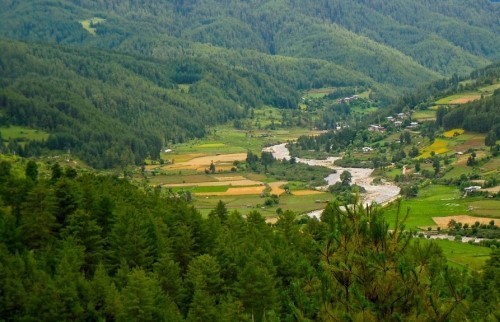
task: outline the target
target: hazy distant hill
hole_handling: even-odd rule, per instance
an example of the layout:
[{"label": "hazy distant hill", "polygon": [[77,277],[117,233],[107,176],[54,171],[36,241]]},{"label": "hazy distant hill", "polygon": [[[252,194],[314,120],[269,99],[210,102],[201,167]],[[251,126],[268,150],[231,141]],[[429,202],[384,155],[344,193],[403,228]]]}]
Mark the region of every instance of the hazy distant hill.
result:
[{"label": "hazy distant hill", "polygon": [[[247,68],[254,68],[246,59],[255,53],[321,60],[325,64],[329,62],[394,88],[409,88],[442,75],[464,74],[500,58],[500,6],[487,0],[412,1],[408,0],[388,1],[323,0],[313,1],[265,1],[261,0],[239,1],[216,1],[212,0],[168,1],[149,0],[139,1],[62,1],[48,0],[25,2],[2,1],[1,33],[5,36],[21,39],[96,46],[155,56],[185,54],[184,50],[195,56],[203,55],[226,64],[227,56],[232,57],[232,63]],[[97,17],[106,19],[95,26],[96,37],[84,29],[79,21]],[[213,46],[200,49],[200,43]]]}]

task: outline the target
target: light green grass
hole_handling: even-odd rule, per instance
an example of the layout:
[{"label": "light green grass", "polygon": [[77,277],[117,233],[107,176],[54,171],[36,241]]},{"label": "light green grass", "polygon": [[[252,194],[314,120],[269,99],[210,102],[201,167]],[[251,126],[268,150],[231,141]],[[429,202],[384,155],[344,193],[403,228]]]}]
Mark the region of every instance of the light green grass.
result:
[{"label": "light green grass", "polygon": [[[432,185],[420,190],[417,199],[401,200],[401,216],[404,216],[409,208],[409,215],[406,221],[406,228],[413,229],[424,227],[434,226],[435,224],[431,217],[442,217],[446,216],[467,214],[468,204],[469,200],[461,198],[462,195],[459,190],[455,187],[436,185]],[[388,222],[392,226],[396,220],[397,207],[396,202],[385,209],[385,215]]]},{"label": "light green grass", "polygon": [[412,114],[412,118],[418,121],[433,120],[436,118],[436,112],[437,111],[428,109],[429,110],[417,110]]},{"label": "light green grass", "polygon": [[362,108],[358,106],[356,106],[351,109],[352,111],[352,112],[360,114],[368,114],[377,112],[380,109],[377,107]]},{"label": "light green grass", "polygon": [[308,91],[305,95],[305,97],[314,98],[322,98],[327,95],[335,91],[337,89],[334,87],[327,87],[325,88],[313,89]]},{"label": "light green grass", "polygon": [[228,190],[229,186],[192,186],[190,187],[174,187],[172,190],[175,192],[182,191],[182,190],[186,191],[190,191],[193,193],[210,193],[225,192]]},{"label": "light green grass", "polygon": [[91,34],[95,36],[96,36],[96,29],[94,26],[98,24],[102,23],[106,20],[105,19],[96,17],[88,19],[84,20],[81,20],[80,23],[85,30]]},{"label": "light green grass", "polygon": [[11,126],[7,127],[0,127],[0,130],[3,140],[7,141],[10,139],[19,139],[22,141],[40,141],[48,139],[49,135],[48,133],[40,130],[31,129],[26,127],[16,126]]},{"label": "light green grass", "polygon": [[363,92],[359,94],[358,94],[360,98],[366,99],[370,99],[369,98],[371,91],[372,90],[368,90],[364,92]]},{"label": "light green grass", "polygon": [[187,93],[189,93],[191,84],[179,84],[177,85],[179,90],[179,91]]},{"label": "light green grass", "polygon": [[483,87],[479,89],[479,92],[484,93],[491,93],[495,91],[495,90],[500,88],[500,83],[496,83],[498,84],[495,84]]},{"label": "light green grass", "polygon": [[[472,202],[469,204],[472,208],[472,214],[483,217],[489,217],[495,219],[500,219],[500,200],[496,199],[490,200],[480,200]],[[496,221],[499,225],[500,221]]]},{"label": "light green grass", "polygon": [[485,263],[490,257],[491,251],[488,247],[484,247],[476,245],[472,245],[467,243],[458,242],[446,240],[434,240],[435,243],[440,246],[450,266],[463,269],[464,268],[470,269],[476,271],[481,270]]},{"label": "light green grass", "polygon": [[302,128],[296,128],[272,130],[251,130],[253,131],[237,130],[229,125],[216,127],[214,132],[203,139],[194,140],[188,143],[176,145],[174,148],[174,153],[162,154],[163,158],[168,159],[175,158],[175,155],[193,153],[202,153],[217,152],[225,154],[230,153],[243,153],[250,150],[260,155],[262,148],[266,146],[295,139],[302,135],[306,135],[310,134],[310,130]]},{"label": "light green grass", "polygon": [[424,238],[419,238],[415,240],[415,242],[424,243],[433,243],[438,245],[442,249],[443,253],[447,260],[449,265],[452,267],[460,269],[467,269],[477,271],[482,269],[485,263],[490,257],[491,251],[488,247],[484,247],[477,245],[473,245],[466,243],[459,242],[442,239],[436,239],[432,240]]},{"label": "light green grass", "polygon": [[471,173],[472,173],[473,168],[465,166],[455,165],[452,170],[449,171],[445,173],[446,174],[442,177],[445,179],[449,179],[458,178],[463,174],[467,175]]},{"label": "light green grass", "polygon": [[157,185],[158,184],[166,184],[187,183],[193,183],[214,182],[218,181],[210,175],[203,174],[189,175],[180,175],[176,172],[169,175],[160,175],[152,176],[148,178],[151,184]]},{"label": "light green grass", "polygon": [[440,99],[435,102],[435,104],[441,105],[445,105],[449,104],[454,101],[458,99],[469,98],[473,97],[477,97],[481,95],[481,93],[477,92],[466,92],[464,93],[456,94],[445,97]]},{"label": "light green grass", "polygon": [[[229,211],[237,210],[239,212],[244,215],[248,214],[251,211],[258,211],[265,216],[272,216],[276,215],[276,211],[279,207],[283,210],[290,210],[296,213],[306,213],[315,210],[324,208],[327,204],[322,202],[330,201],[333,195],[327,193],[319,194],[305,196],[283,195],[279,198],[279,204],[271,207],[265,206],[264,205],[266,199],[256,195],[226,196],[199,196],[195,197],[195,207],[203,214],[208,214],[217,204],[220,199],[225,203]],[[321,200],[321,203],[317,203],[316,200]]]}]

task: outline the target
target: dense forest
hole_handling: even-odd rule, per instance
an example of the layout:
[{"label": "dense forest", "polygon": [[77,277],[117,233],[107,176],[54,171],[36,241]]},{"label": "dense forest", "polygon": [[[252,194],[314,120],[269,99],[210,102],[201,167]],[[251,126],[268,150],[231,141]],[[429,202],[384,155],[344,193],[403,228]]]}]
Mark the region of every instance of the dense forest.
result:
[{"label": "dense forest", "polygon": [[494,132],[497,137],[500,137],[500,90],[496,90],[492,96],[484,98],[480,100],[471,102],[460,107],[452,109],[445,109],[440,111],[440,121],[444,128],[448,129],[457,128],[463,128],[469,131],[483,133]]},{"label": "dense forest", "polygon": [[47,131],[51,134],[45,143],[34,142],[26,146],[10,146],[13,151],[25,156],[38,155],[45,148],[70,151],[95,168],[108,168],[142,163],[147,156],[157,160],[162,146],[205,135],[208,127],[242,117],[252,108],[267,104],[283,108],[297,107],[298,93],[287,85],[260,73],[227,69],[204,60],[192,59],[152,60],[86,49],[29,44],[4,39],[0,44],[0,71],[1,77],[0,100],[0,125],[19,125]]},{"label": "dense forest", "polygon": [[320,219],[299,220],[293,212],[285,211],[274,225],[266,224],[262,215],[254,210],[245,217],[236,212],[229,213],[221,201],[206,219],[195,209],[174,194],[166,195],[158,189],[144,191],[122,179],[91,174],[79,174],[70,168],[63,169],[56,163],[52,164],[50,173],[42,175],[34,161],[25,162],[25,176],[13,172],[11,163],[3,160],[0,164],[0,300],[0,315],[4,321],[30,320],[72,321],[97,320],[138,321],[271,321],[405,320],[436,321],[456,320],[493,321],[499,317],[498,305],[500,285],[499,251],[495,249],[482,272],[460,271],[449,267],[440,249],[431,242],[415,240],[404,228],[403,214],[391,232],[378,207],[353,206],[343,210],[336,204],[329,204]]},{"label": "dense forest", "polygon": [[[399,88],[409,88],[442,75],[464,74],[500,58],[499,24],[500,6],[487,0],[475,1],[448,0],[439,2],[401,0],[393,2],[352,0],[348,1],[329,0],[309,2],[295,1],[264,1],[260,0],[242,1],[88,1],[84,0],[64,1],[49,0],[30,3],[15,1],[4,1],[2,7],[0,33],[9,38],[98,47],[158,57],[173,56],[209,56],[211,60],[226,64],[236,64],[244,68],[252,68],[254,53],[263,54],[273,60],[273,56],[314,59],[346,68],[348,74],[354,71],[379,83]],[[94,33],[86,31],[79,22],[95,17],[102,19],[91,24]]]}]

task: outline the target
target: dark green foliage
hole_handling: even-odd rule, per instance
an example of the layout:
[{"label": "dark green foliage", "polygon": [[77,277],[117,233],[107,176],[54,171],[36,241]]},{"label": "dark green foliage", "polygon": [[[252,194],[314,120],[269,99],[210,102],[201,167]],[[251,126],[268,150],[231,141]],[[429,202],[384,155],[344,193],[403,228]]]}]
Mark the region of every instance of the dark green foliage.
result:
[{"label": "dark green foliage", "polygon": [[483,99],[466,104],[447,113],[443,118],[443,125],[445,129],[460,128],[474,132],[486,133],[493,131],[498,136],[500,133],[500,112],[500,90],[496,90],[492,96],[483,98]]},{"label": "dark green foliage", "polygon": [[27,178],[29,178],[33,181],[37,181],[38,177],[38,167],[35,161],[31,160],[29,161],[28,161],[25,172]]},{"label": "dark green foliage", "polygon": [[485,138],[485,145],[488,146],[492,147],[495,146],[497,139],[497,135],[495,131],[491,130],[492,131],[489,131]]},{"label": "dark green foliage", "polygon": [[[40,148],[52,149],[72,152],[94,167],[105,168],[141,164],[146,157],[157,159],[163,145],[203,136],[207,127],[244,116],[245,109],[260,107],[263,103],[285,108],[297,107],[298,95],[288,85],[255,72],[231,70],[208,61],[185,58],[162,60],[156,60],[109,53],[88,49],[78,51],[73,48],[31,44],[2,40],[0,44],[0,62],[2,76],[0,90],[0,123],[25,126],[45,130],[51,134],[47,141],[39,143],[35,149],[16,147],[24,155],[34,154]],[[189,93],[178,90],[179,73],[196,73],[197,79],[191,77]]]},{"label": "dark green foliage", "polygon": [[[411,89],[430,80],[435,80],[442,75],[458,77],[499,58],[500,47],[498,23],[499,6],[484,0],[478,2],[470,0],[464,4],[455,0],[442,1],[439,5],[428,1],[416,3],[409,0],[400,0],[391,5],[381,1],[319,1],[304,3],[296,1],[281,2],[277,1],[193,1],[189,2],[169,1],[126,2],[62,1],[36,1],[32,6],[22,2],[4,3],[0,12],[0,33],[3,37],[33,41],[98,48],[163,59],[170,58],[181,60],[172,67],[170,77],[152,68],[129,64],[137,73],[147,73],[154,83],[163,87],[171,86],[172,82],[194,84],[209,77],[205,68],[206,61],[215,62],[233,70],[257,71],[289,85],[295,89],[319,88],[324,86],[347,87],[371,87],[375,89],[374,96],[383,98],[394,97],[399,88]],[[259,100],[259,96],[239,91],[229,81],[235,77],[223,77],[228,94]],[[97,16],[106,20],[93,25],[95,36],[84,30],[78,21]],[[293,107],[294,102],[289,92],[271,99],[275,105]],[[84,63],[79,71],[82,75],[103,77],[107,69],[97,73]],[[250,76],[245,76],[250,83],[256,80]],[[193,61],[191,57],[203,59]]]},{"label": "dark green foliage", "polygon": [[[494,317],[498,298],[495,254],[482,272],[473,280],[447,267],[441,252],[434,244],[410,242],[411,236],[398,222],[395,230],[389,231],[379,208],[356,205],[343,209],[331,203],[323,213],[321,223],[314,219],[304,220],[301,225],[292,211],[282,212],[275,226],[269,226],[259,212],[250,212],[245,218],[236,212],[228,214],[224,203],[220,203],[207,220],[182,200],[139,190],[126,181],[106,176],[80,175],[72,179],[62,176],[55,184],[41,177],[35,182],[28,178],[15,178],[4,169],[0,197],[0,315],[11,320],[36,320],[211,321],[328,320],[329,315],[349,320],[361,316],[384,320],[397,316],[402,319],[461,320],[464,314],[477,320],[478,315]],[[27,184],[24,189],[26,196],[17,214],[14,206],[18,199],[11,197],[24,180]],[[65,220],[59,223],[60,213],[66,213]],[[472,309],[464,313],[464,302]],[[70,193],[58,194],[57,189]]]}]

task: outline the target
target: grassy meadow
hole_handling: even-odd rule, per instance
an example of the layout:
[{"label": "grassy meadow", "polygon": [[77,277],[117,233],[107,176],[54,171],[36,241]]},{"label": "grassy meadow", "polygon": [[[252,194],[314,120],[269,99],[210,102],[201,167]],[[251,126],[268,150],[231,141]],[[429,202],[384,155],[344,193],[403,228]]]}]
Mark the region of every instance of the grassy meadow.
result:
[{"label": "grassy meadow", "polygon": [[432,240],[424,239],[419,239],[419,243],[434,243],[440,246],[450,266],[460,269],[469,269],[474,271],[478,271],[483,267],[485,263],[490,257],[491,248],[459,242],[447,240],[436,239]]},{"label": "grassy meadow", "polygon": [[85,30],[91,34],[95,36],[96,36],[96,30],[95,25],[102,23],[106,20],[105,19],[96,17],[88,19],[84,20],[81,20],[80,23]]},{"label": "grassy meadow", "polygon": [[26,127],[18,126],[9,126],[7,127],[0,127],[1,138],[6,141],[12,139],[21,141],[21,143],[32,140],[35,141],[40,141],[48,139],[49,135],[48,133],[40,130],[31,129]]}]

